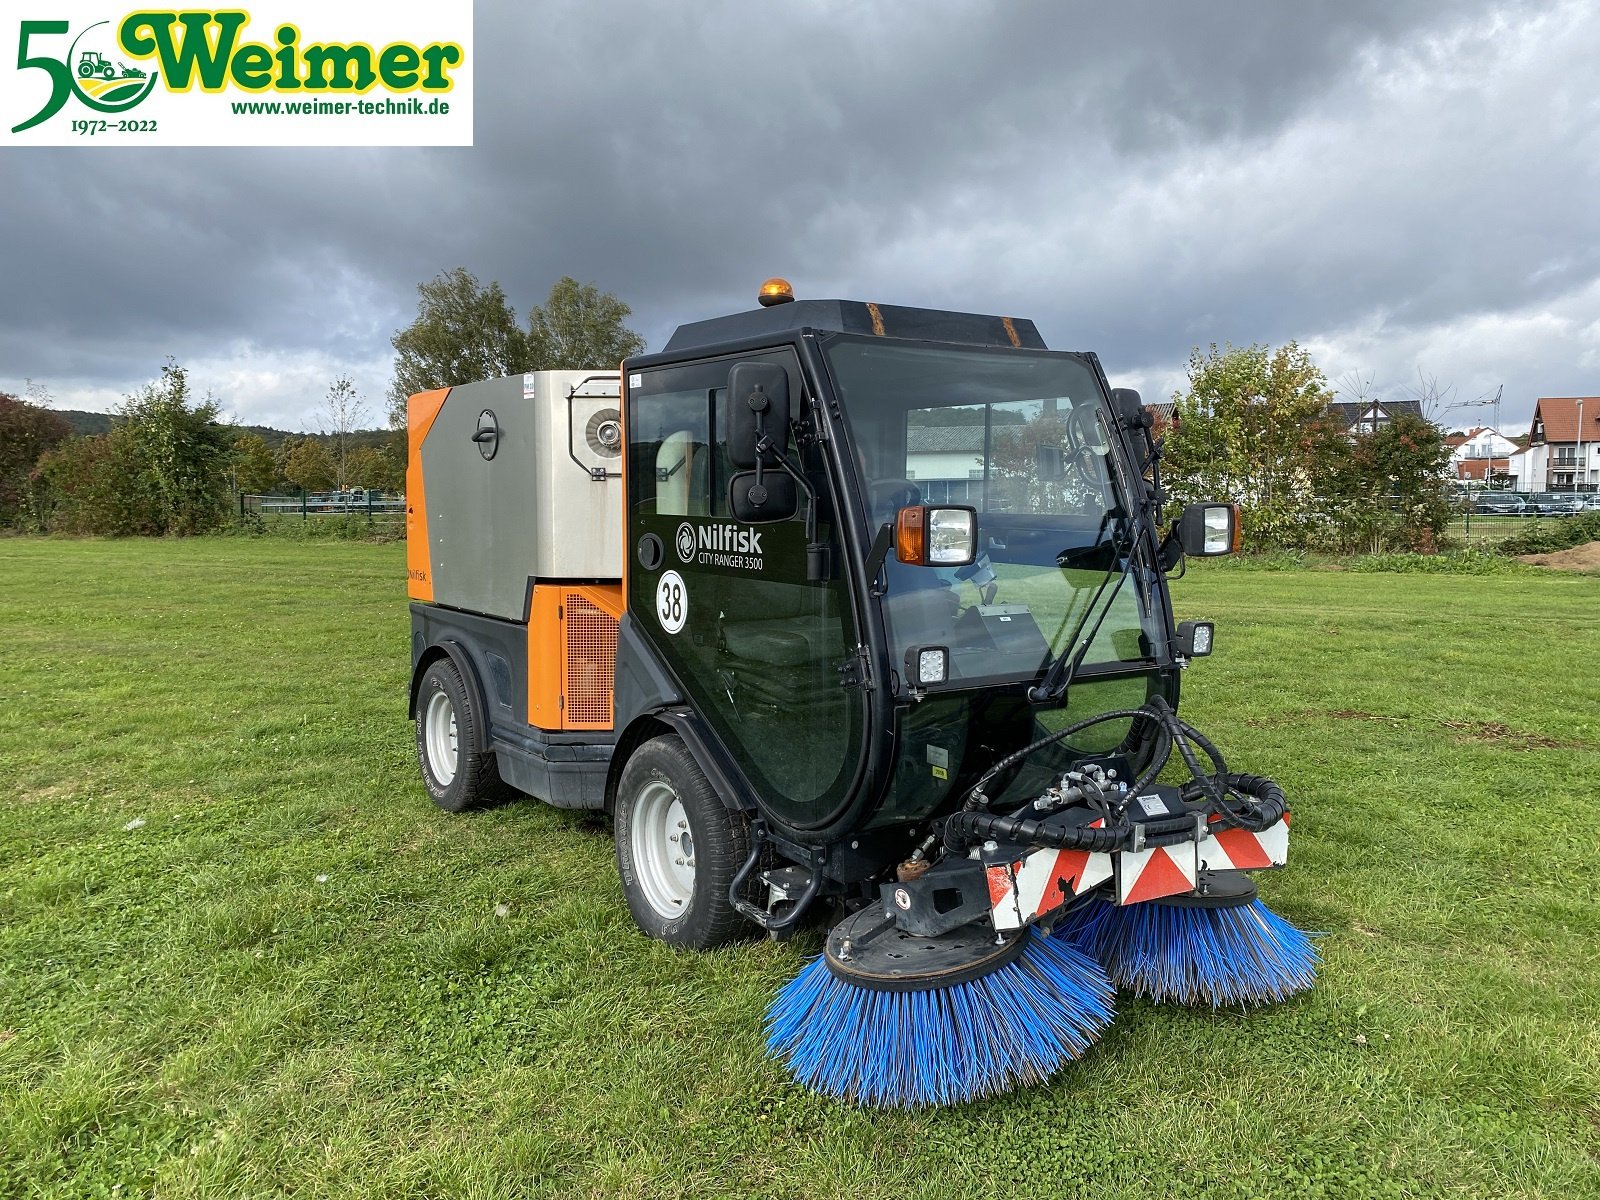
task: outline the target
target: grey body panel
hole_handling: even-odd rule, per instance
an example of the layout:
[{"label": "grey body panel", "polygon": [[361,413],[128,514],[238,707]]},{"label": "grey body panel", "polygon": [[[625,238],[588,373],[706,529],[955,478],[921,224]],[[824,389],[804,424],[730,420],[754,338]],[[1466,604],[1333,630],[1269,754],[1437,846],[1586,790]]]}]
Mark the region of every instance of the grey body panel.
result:
[{"label": "grey body panel", "polygon": [[[511,620],[526,620],[529,579],[611,581],[621,578],[622,500],[619,457],[601,455],[586,440],[587,427],[618,408],[615,372],[539,372],[452,387],[421,448],[427,523],[429,565],[436,603]],[[499,434],[490,459],[473,439],[484,411],[492,412]],[[570,400],[569,392],[592,380]]]},{"label": "grey body panel", "polygon": [[[524,619],[528,580],[533,570],[536,497],[535,463],[537,451],[536,422],[524,406],[519,376],[453,387],[429,431],[421,455],[426,491],[430,568],[436,602],[514,620]],[[493,410],[502,431],[494,460],[485,460],[472,440],[482,410]],[[519,514],[523,519],[507,519],[507,514]]]}]

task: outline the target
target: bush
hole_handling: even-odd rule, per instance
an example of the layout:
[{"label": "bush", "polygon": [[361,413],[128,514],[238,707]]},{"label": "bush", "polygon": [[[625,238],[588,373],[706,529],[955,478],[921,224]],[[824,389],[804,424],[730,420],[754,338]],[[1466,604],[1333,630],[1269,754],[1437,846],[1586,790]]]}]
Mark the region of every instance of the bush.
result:
[{"label": "bush", "polygon": [[1188,559],[1188,569],[1194,569],[1198,566],[1207,571],[1216,569],[1254,571],[1286,571],[1305,570],[1308,565],[1306,553],[1296,550],[1276,550],[1259,553],[1245,553],[1207,559]]},{"label": "bush", "polygon": [[1469,548],[1461,551],[1433,554],[1409,552],[1380,553],[1355,558],[1349,564],[1349,570],[1359,572],[1453,574],[1468,575],[1497,575],[1520,574],[1534,569],[1490,551]]},{"label": "bush", "polygon": [[1600,512],[1590,512],[1575,516],[1552,519],[1538,519],[1527,523],[1526,527],[1499,542],[1496,548],[1503,555],[1520,555],[1556,552],[1600,540]]},{"label": "bush", "polygon": [[165,531],[158,498],[143,469],[137,445],[120,429],[109,434],[71,439],[42,457],[34,474],[41,500],[41,524],[51,532],[113,536],[157,535]]},{"label": "bush", "polygon": [[226,532],[231,536],[264,537],[297,542],[330,541],[364,541],[382,543],[403,541],[405,537],[404,516],[397,514],[386,514],[369,517],[359,514],[316,516],[306,519],[292,515],[265,517],[256,512],[247,512],[241,516],[236,515],[232,525]]},{"label": "bush", "polygon": [[227,432],[217,423],[218,407],[211,399],[191,404],[186,372],[171,361],[162,370],[160,381],[127,398],[108,434],[71,440],[42,457],[31,478],[36,490],[40,524],[50,531],[111,536],[189,534],[215,529],[227,520],[227,474],[232,448]]},{"label": "bush", "polygon": [[56,413],[12,395],[0,393],[0,527],[24,527],[37,523],[37,499],[32,475],[42,455],[69,437],[71,426]]}]

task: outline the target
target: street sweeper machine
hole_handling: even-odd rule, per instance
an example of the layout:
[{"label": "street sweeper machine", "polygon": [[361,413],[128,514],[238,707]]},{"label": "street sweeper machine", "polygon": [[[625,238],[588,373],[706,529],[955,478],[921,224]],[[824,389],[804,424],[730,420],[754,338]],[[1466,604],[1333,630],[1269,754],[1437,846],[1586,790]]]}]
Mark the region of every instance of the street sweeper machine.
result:
[{"label": "street sweeper machine", "polygon": [[1183,669],[1212,650],[1212,625],[1174,619],[1166,581],[1190,557],[1232,552],[1239,514],[1229,503],[1189,505],[1165,522],[1158,445],[1137,392],[1111,388],[1095,354],[1048,350],[1030,320],[845,301],[798,301],[775,279],[752,311],[681,325],[661,352],[590,371],[543,372],[421,393],[409,401],[408,558],[413,667],[410,701],[423,780],[435,803],[453,812],[512,793],[612,815],[622,890],[641,930],[676,946],[703,948],[761,929],[782,939],[803,923],[826,922],[825,948],[776,999],[767,1017],[768,1049],[802,1084],[858,1103],[893,1107],[956,1103],[1040,1080],[1083,1052],[1111,1021],[1116,989],[1177,1003],[1222,1006],[1279,1000],[1311,985],[1317,955],[1307,938],[1260,903],[1248,872],[1286,863],[1290,813],[1276,783],[1231,769],[1214,743],[1177,715]]}]

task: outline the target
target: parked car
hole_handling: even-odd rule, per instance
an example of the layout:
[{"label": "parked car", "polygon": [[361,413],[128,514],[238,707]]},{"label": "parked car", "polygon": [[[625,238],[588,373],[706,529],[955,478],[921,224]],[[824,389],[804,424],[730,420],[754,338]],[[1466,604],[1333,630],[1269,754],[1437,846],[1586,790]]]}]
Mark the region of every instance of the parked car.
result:
[{"label": "parked car", "polygon": [[1481,514],[1506,515],[1522,515],[1530,511],[1527,499],[1521,493],[1497,492],[1484,492],[1477,495],[1474,500],[1474,512]]},{"label": "parked car", "polygon": [[1565,515],[1583,511],[1584,497],[1573,493],[1541,492],[1532,494],[1528,501],[1531,511],[1543,515]]}]

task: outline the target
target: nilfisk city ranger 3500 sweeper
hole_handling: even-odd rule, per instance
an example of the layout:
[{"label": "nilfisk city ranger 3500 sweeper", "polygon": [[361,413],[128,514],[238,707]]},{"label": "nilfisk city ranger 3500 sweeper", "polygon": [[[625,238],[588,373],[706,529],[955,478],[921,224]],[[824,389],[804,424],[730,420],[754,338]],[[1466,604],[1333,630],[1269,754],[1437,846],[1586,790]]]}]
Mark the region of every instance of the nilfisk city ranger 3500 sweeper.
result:
[{"label": "nilfisk city ranger 3500 sweeper", "polygon": [[[411,702],[423,779],[434,801],[452,812],[516,789],[561,807],[610,811],[623,890],[642,930],[673,945],[704,948],[758,928],[782,938],[809,914],[831,919],[825,950],[773,1003],[768,1048],[808,1087],[870,1105],[950,1104],[1041,1079],[1086,1049],[1111,1019],[1115,987],[1173,1002],[1213,1006],[1280,999],[1311,984],[1316,955],[1304,936],[1260,905],[1246,871],[1285,863],[1289,820],[1283,793],[1269,779],[1231,772],[1214,744],[1176,716],[1181,669],[1211,649],[1211,625],[1173,620],[1166,579],[1185,557],[1232,551],[1238,515],[1229,504],[1191,505],[1164,528],[1157,447],[1137,393],[1110,388],[1095,354],[1048,351],[1029,320],[843,301],[793,301],[783,281],[770,281],[758,309],[680,326],[663,351],[605,370],[538,373],[419,394],[409,401],[408,543],[413,663]],[[1155,781],[1174,754],[1188,782]]]}]

